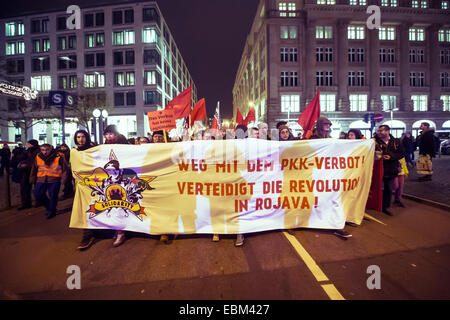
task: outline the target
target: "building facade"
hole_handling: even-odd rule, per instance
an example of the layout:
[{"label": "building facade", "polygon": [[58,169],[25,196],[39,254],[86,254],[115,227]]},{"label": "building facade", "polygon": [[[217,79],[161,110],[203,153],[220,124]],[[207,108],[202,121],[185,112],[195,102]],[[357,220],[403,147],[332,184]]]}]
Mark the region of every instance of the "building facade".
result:
[{"label": "building facade", "polygon": [[[300,130],[296,120],[320,88],[321,113],[333,122],[333,136],[337,137],[340,131],[346,131],[350,128],[360,128],[366,136],[370,135],[370,124],[363,121],[366,114],[381,114],[384,118],[381,123],[390,125],[395,137],[408,130],[416,136],[421,122],[427,121],[438,130],[450,128],[450,1],[438,0],[261,0],[243,51],[233,90],[234,116],[238,107],[245,116],[251,105],[255,106],[258,121],[267,122],[272,129],[278,121],[289,121],[293,129]],[[369,29],[373,12],[366,12],[369,5],[376,5],[380,10],[380,28]]]},{"label": "building facade", "polygon": [[[3,140],[18,141],[32,138],[55,145],[61,142],[61,125],[59,109],[48,105],[48,90],[64,90],[74,97],[72,109],[66,107],[66,143],[72,143],[74,133],[79,127],[77,116],[85,109],[91,113],[93,106],[108,110],[107,124],[117,124],[120,132],[127,137],[146,136],[150,131],[147,118],[147,112],[163,109],[167,103],[190,85],[192,89],[192,102],[197,100],[197,90],[194,82],[158,6],[155,1],[139,1],[80,8],[80,28],[68,29],[66,22],[71,16],[66,10],[50,12],[35,12],[22,16],[4,18],[0,20],[0,56],[5,66],[1,72],[3,82],[27,86],[39,92],[37,99],[31,102],[0,94],[0,118],[1,136]],[[15,129],[13,124],[26,118],[27,124]]]}]

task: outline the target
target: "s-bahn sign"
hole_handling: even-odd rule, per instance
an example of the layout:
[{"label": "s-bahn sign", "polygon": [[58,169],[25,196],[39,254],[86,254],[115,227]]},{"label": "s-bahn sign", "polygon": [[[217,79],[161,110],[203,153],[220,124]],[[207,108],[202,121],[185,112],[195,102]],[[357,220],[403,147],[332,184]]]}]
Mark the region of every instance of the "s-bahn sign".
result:
[{"label": "s-bahn sign", "polygon": [[26,100],[36,99],[39,92],[35,90],[31,90],[29,87],[25,86],[18,86],[12,85],[8,83],[2,82],[0,82],[0,93],[6,94],[11,96],[22,97]]}]

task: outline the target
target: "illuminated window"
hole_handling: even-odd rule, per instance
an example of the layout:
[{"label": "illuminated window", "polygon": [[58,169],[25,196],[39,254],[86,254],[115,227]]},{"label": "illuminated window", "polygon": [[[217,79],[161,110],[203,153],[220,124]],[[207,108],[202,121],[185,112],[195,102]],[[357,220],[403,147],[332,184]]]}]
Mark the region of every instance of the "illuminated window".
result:
[{"label": "illuminated window", "polygon": [[123,31],[117,31],[113,32],[113,41],[112,39],[113,45],[125,45],[134,44],[135,42],[134,31],[130,30],[127,30]]},{"label": "illuminated window", "polygon": [[158,43],[159,36],[158,33],[155,28],[144,28],[142,31],[142,42],[145,43]]},{"label": "illuminated window", "polygon": [[395,40],[395,28],[393,27],[381,27],[378,29],[379,33],[379,40]]},{"label": "illuminated window", "polygon": [[409,40],[412,41],[425,41],[425,32],[423,28],[410,28],[409,31]]},{"label": "illuminated window", "polygon": [[443,111],[450,111],[450,95],[441,95],[440,97],[440,101],[441,99],[443,103]]},{"label": "illuminated window", "polygon": [[281,95],[281,112],[300,112],[300,95]]},{"label": "illuminated window", "polygon": [[34,76],[32,77],[31,78],[31,90],[43,91],[47,91],[51,90],[51,76]]},{"label": "illuminated window", "polygon": [[449,9],[449,1],[441,1],[441,9],[445,10]]},{"label": "illuminated window", "polygon": [[336,3],[336,1],[334,0],[317,0],[317,4],[322,5],[335,5]]},{"label": "illuminated window", "polygon": [[8,22],[10,23],[5,23],[5,34],[7,37],[10,36],[20,36],[25,34],[25,30],[24,25],[22,22]]},{"label": "illuminated window", "polygon": [[332,39],[332,27],[330,26],[316,26],[316,39]]},{"label": "illuminated window", "polygon": [[385,6],[396,7],[398,6],[398,0],[381,0],[381,6]]},{"label": "illuminated window", "polygon": [[280,26],[280,35],[281,39],[297,39],[297,26]]},{"label": "illuminated window", "polygon": [[6,43],[5,50],[6,48],[6,55],[12,55],[21,54],[25,54],[25,45],[24,41],[17,41],[15,42],[10,42]]},{"label": "illuminated window", "polygon": [[383,111],[390,111],[390,110],[395,108],[396,106],[396,96],[388,95],[381,95],[382,107]]},{"label": "illuminated window", "polygon": [[355,94],[353,95],[349,95],[350,105],[350,111],[367,111],[367,95],[365,94]]},{"label": "illuminated window", "polygon": [[440,29],[438,32],[438,41],[441,42],[450,42],[450,29]]},{"label": "illuminated window", "polygon": [[335,94],[331,94],[321,93],[320,96],[320,108],[322,112],[334,112],[335,110],[335,99],[336,95]]},{"label": "illuminated window", "polygon": [[349,0],[349,5],[355,6],[357,5],[364,6],[362,5],[367,5],[367,1],[365,0]]},{"label": "illuminated window", "polygon": [[411,99],[413,102],[413,111],[427,111],[427,95],[413,95],[412,94]]},{"label": "illuminated window", "polygon": [[365,38],[365,30],[363,26],[348,26],[348,39],[355,40],[360,40]]},{"label": "illuminated window", "polygon": [[428,1],[426,0],[412,0],[411,3],[411,7],[414,8],[428,8]]}]

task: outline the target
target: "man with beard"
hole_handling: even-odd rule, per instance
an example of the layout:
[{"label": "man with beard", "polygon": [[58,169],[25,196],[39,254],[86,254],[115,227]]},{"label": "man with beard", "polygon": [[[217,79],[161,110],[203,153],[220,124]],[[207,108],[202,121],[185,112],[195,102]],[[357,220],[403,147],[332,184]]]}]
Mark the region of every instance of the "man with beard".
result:
[{"label": "man with beard", "polygon": [[64,184],[67,178],[67,166],[63,157],[49,144],[44,144],[40,147],[40,151],[33,162],[30,177],[30,183],[35,185],[34,192],[37,203],[45,205],[47,219],[53,218],[56,214],[56,209],[58,200],[58,196],[61,184]]}]

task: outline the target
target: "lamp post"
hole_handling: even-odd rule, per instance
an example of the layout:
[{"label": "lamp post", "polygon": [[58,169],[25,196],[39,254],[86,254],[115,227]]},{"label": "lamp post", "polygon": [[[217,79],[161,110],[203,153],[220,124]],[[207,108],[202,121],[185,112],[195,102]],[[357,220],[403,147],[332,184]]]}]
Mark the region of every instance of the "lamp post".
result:
[{"label": "lamp post", "polygon": [[94,116],[93,123],[93,131],[95,139],[96,144],[97,142],[97,117],[99,120],[99,125],[98,134],[99,138],[98,140],[100,144],[103,144],[103,130],[105,125],[107,125],[107,120],[108,114],[107,110],[101,110],[97,108],[93,110],[93,118]]}]

